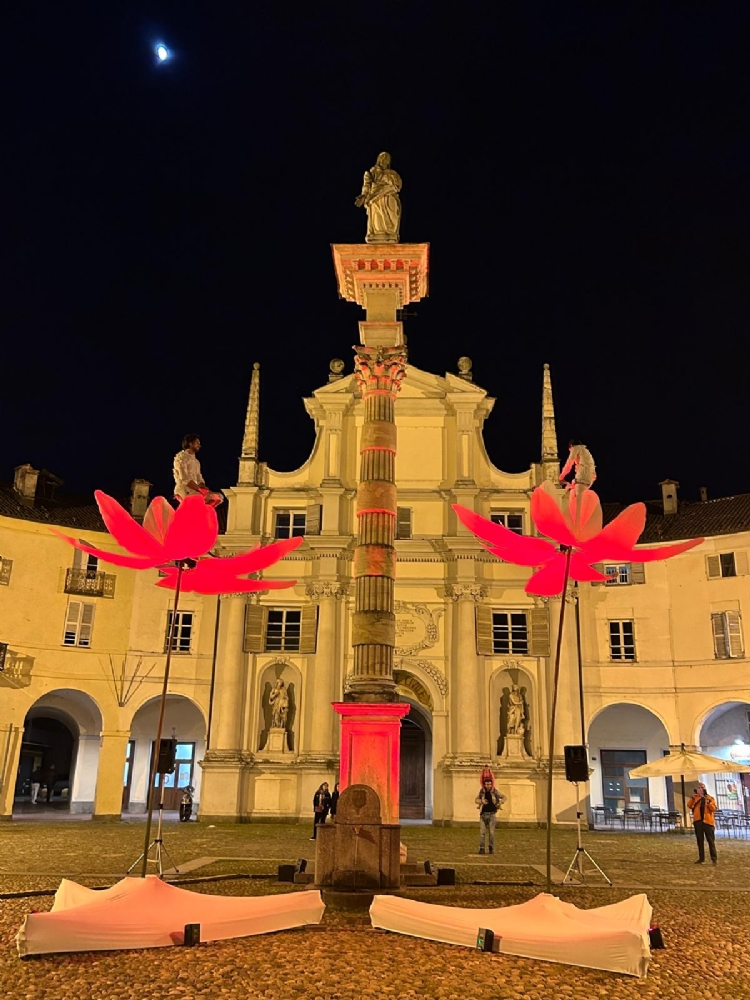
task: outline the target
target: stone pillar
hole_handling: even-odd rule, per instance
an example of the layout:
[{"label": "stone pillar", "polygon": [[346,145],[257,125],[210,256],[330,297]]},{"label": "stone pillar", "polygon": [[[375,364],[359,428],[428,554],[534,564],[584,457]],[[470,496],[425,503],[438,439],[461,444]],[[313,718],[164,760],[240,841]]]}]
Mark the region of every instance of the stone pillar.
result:
[{"label": "stone pillar", "polygon": [[19,765],[23,730],[23,716],[19,725],[12,722],[5,722],[0,725],[0,821],[11,821],[17,773]]},{"label": "stone pillar", "polygon": [[100,744],[93,814],[93,820],[120,820],[122,811],[123,779],[128,742],[130,737],[129,732],[117,731],[101,731]]},{"label": "stone pillar", "polygon": [[482,717],[482,705],[487,703],[484,694],[484,671],[482,658],[477,654],[475,609],[476,603],[484,597],[485,589],[478,584],[458,583],[449,587],[448,596],[456,603],[452,647],[452,658],[457,670],[457,676],[454,680],[454,701],[457,713],[455,730],[456,746],[461,755],[477,755],[483,752],[485,721]]},{"label": "stone pillar", "polygon": [[314,666],[314,673],[307,681],[306,699],[315,703],[310,717],[311,725],[309,747],[310,753],[332,756],[334,752],[334,724],[335,716],[331,716],[328,707],[336,698],[335,684],[337,655],[337,635],[338,601],[345,596],[346,588],[337,582],[317,582],[307,586],[307,595],[319,602],[317,645]]},{"label": "stone pillar", "polygon": [[380,799],[382,821],[386,824],[399,824],[400,719],[411,711],[408,703],[384,704],[366,704],[336,703],[332,706],[341,717],[341,749],[339,778],[341,791],[354,784],[362,784],[374,789]]},{"label": "stone pillar", "polygon": [[247,696],[245,671],[244,635],[246,595],[230,594],[221,598],[218,650],[210,731],[208,735],[208,749],[201,764],[202,770],[199,819],[206,821],[239,820],[244,807],[242,778],[245,765],[252,762],[253,756],[243,748],[242,718]]}]

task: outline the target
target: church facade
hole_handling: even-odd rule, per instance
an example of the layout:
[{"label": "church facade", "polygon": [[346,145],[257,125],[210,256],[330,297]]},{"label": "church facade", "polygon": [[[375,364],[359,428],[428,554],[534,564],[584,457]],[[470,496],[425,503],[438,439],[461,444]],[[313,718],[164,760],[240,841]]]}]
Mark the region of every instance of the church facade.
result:
[{"label": "church facade", "polygon": [[[450,504],[461,503],[521,534],[534,533],[528,498],[540,482],[557,480],[559,465],[549,369],[542,373],[540,458],[522,472],[506,473],[492,463],[481,432],[494,400],[472,380],[469,359],[461,359],[457,374],[434,375],[409,365],[395,406],[398,439],[394,678],[400,699],[411,706],[401,730],[401,817],[447,824],[476,822],[475,797],[481,768],[489,763],[507,800],[499,821],[533,825],[544,820],[551,681],[561,601],[529,598],[523,590],[530,571],[495,560],[456,520]],[[274,539],[304,534],[305,542],[266,576],[297,579],[294,589],[218,598],[186,595],[179,608],[165,730],[178,740],[178,765],[167,790],[167,809],[176,804],[180,788],[192,784],[202,821],[311,820],[313,792],[323,780],[335,782],[339,765],[339,719],[330,704],[343,698],[352,672],[353,554],[356,542],[355,509],[363,405],[354,378],[334,361],[329,382],[304,401],[315,431],[310,458],[294,472],[275,472],[258,459],[260,371],[253,376],[237,484],[225,490],[228,512],[218,554],[231,554]],[[83,558],[48,530],[51,525],[113,549],[93,506],[65,501],[54,478],[23,465],[0,495],[0,812],[4,819],[35,809],[68,810],[103,818],[146,809],[147,777],[171,615],[170,594],[157,587],[158,571],[136,573]],[[722,808],[745,813],[748,795],[732,764],[750,757],[750,676],[742,616],[749,603],[750,495],[688,503],[678,499],[677,484],[666,481],[661,502],[650,505],[644,543],[706,536],[701,546],[666,563],[607,565],[611,583],[581,584],[566,604],[554,776],[555,822],[575,821],[575,788],[564,779],[563,746],[587,743],[591,764],[588,809],[679,808],[679,790],[663,779],[632,780],[627,770],[685,742],[727,759],[727,772],[709,780]],[[30,776],[37,769],[47,776],[51,802],[30,803]],[[145,512],[148,484],[136,483],[129,502],[135,517]],[[286,691],[285,712],[274,717],[273,690]]]}]

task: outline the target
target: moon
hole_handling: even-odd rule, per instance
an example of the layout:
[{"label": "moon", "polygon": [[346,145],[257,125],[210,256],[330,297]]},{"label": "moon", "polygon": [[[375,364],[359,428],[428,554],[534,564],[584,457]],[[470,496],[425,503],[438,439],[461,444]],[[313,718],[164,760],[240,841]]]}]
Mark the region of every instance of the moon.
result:
[{"label": "moon", "polygon": [[159,62],[164,62],[168,60],[170,55],[169,49],[165,45],[160,43],[155,46],[155,53],[157,58]]}]

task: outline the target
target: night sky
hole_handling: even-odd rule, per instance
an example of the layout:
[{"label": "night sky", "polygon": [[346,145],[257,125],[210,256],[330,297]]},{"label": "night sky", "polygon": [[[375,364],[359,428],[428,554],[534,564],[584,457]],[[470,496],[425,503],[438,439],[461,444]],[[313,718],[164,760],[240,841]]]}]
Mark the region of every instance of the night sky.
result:
[{"label": "night sky", "polygon": [[[300,400],[326,382],[330,358],[351,359],[361,310],[338,299],[329,244],[364,241],[365,212],[354,207],[364,171],[386,149],[403,179],[401,240],[431,242],[431,293],[406,320],[411,362],[441,375],[464,353],[473,357],[476,382],[498,399],[484,434],[492,461],[503,470],[518,472],[540,457],[542,365],[551,364],[559,440],[581,437],[596,456],[601,497],[628,501],[658,496],[661,478],[678,479],[683,499],[697,499],[701,484],[715,497],[750,490],[746,455],[749,276],[750,12],[746,4],[492,3],[428,3],[98,3],[16,5],[4,17],[5,90],[3,160],[2,480],[24,461],[62,476],[69,492],[105,491],[124,497],[134,476],[171,492],[171,459],[186,431],[201,434],[203,472],[213,488],[232,486],[236,477],[252,363],[261,362],[261,458],[280,471],[298,468],[312,449],[313,426]],[[153,46],[161,40],[175,53],[171,62],[157,66]]]}]

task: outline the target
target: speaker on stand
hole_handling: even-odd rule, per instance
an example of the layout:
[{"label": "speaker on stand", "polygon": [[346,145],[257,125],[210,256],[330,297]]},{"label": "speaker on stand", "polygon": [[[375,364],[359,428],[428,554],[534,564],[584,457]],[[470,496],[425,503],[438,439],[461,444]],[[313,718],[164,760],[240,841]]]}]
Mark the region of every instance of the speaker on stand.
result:
[{"label": "speaker on stand", "polygon": [[584,858],[588,859],[595,869],[611,887],[612,882],[584,847],[582,842],[581,823],[582,812],[580,806],[580,783],[589,781],[589,771],[587,753],[585,745],[565,745],[564,749],[565,771],[566,781],[576,784],[576,804],[577,846],[576,851],[563,880],[563,885],[572,881],[573,870],[577,868],[578,884],[585,883]]}]

